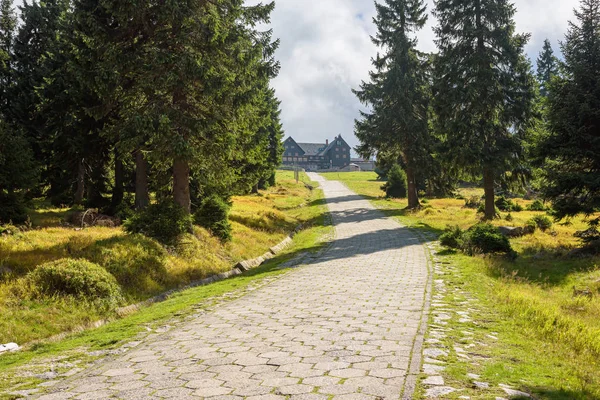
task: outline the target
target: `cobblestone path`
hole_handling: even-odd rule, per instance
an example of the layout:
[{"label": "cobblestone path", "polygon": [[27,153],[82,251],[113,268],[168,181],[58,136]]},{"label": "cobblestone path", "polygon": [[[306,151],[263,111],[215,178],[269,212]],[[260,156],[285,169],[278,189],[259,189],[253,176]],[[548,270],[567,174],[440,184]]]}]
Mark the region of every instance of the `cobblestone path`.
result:
[{"label": "cobblestone path", "polygon": [[149,338],[147,342],[56,387],[57,392],[44,395],[43,399],[81,399],[104,398],[140,399],[170,398],[181,399],[294,399],[298,400],[355,399],[392,399],[411,398],[414,381],[420,366],[420,346],[424,317],[423,311],[428,283],[427,252],[414,234],[378,211],[367,201],[356,195],[339,182],[326,181],[313,174],[312,179],[320,181],[326,196],[336,231],[335,241],[318,259],[239,299],[219,306],[215,311],[181,325],[166,333]]}]

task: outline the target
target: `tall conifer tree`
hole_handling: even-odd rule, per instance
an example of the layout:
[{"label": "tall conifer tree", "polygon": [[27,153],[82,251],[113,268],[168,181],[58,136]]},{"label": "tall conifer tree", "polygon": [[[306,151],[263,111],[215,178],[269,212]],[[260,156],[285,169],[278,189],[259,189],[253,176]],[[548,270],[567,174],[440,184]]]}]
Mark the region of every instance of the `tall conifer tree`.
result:
[{"label": "tall conifer tree", "polygon": [[9,104],[9,92],[12,85],[12,60],[14,37],[17,25],[17,19],[13,4],[13,0],[0,0],[0,109],[5,111]]},{"label": "tall conifer tree", "polygon": [[550,132],[542,144],[541,153],[546,156],[545,172],[547,181],[544,190],[546,196],[553,200],[556,216],[560,218],[572,216],[582,213],[589,215],[600,210],[600,0],[582,0],[580,9],[575,12],[576,21],[572,22],[562,46],[564,57],[563,71],[565,75],[551,82],[548,101],[548,116]]},{"label": "tall conifer tree", "polygon": [[367,156],[377,152],[394,153],[402,159],[407,175],[409,208],[416,208],[420,206],[416,180],[419,168],[423,166],[429,155],[428,150],[429,123],[428,119],[429,103],[429,76],[426,56],[416,49],[417,41],[414,34],[424,26],[427,20],[426,7],[423,0],[386,0],[381,3],[376,3],[377,15],[374,19],[378,32],[371,40],[384,52],[373,60],[375,70],[370,73],[370,81],[362,83],[360,89],[355,92],[360,101],[371,108],[371,112],[363,112],[361,120],[356,121],[356,135],[362,143],[358,150]]},{"label": "tall conifer tree", "polygon": [[435,29],[439,51],[435,64],[435,81],[434,102],[439,130],[446,145],[448,159],[455,166],[474,177],[483,175],[485,194],[485,219],[495,218],[494,190],[496,182],[509,171],[513,171],[523,157],[522,142],[533,106],[535,81],[530,71],[531,67],[524,55],[523,49],[528,39],[528,35],[515,35],[514,6],[509,0],[438,0],[436,4],[435,14],[439,20],[439,26]]},{"label": "tall conifer tree", "polygon": [[537,60],[537,77],[540,88],[540,93],[543,98],[547,97],[548,93],[548,86],[553,76],[558,75],[558,61],[554,54],[550,41],[547,38],[544,42],[543,48]]}]

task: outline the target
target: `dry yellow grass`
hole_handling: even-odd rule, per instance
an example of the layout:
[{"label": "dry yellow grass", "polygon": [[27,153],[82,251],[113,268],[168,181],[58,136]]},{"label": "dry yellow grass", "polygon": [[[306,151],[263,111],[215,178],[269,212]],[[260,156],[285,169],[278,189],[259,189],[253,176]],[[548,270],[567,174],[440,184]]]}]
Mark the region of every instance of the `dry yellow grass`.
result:
[{"label": "dry yellow grass", "polygon": [[32,213],[32,221],[36,229],[0,238],[0,315],[0,342],[16,341],[20,344],[52,335],[87,321],[113,315],[109,312],[94,309],[94,304],[63,297],[41,300],[26,297],[24,276],[43,263],[64,258],[84,258],[102,266],[114,275],[122,287],[128,303],[139,301],[174,287],[178,287],[213,274],[228,270],[238,261],[259,256],[278,243],[298,225],[308,222],[323,211],[310,205],[316,195],[302,183],[296,184],[290,172],[280,172],[278,185],[256,195],[234,197],[231,215],[233,241],[224,244],[200,227],[196,227],[193,235],[184,235],[176,248],[168,251],[153,240],[139,235],[128,235],[120,228],[89,228],[82,230],[59,226],[69,210],[61,209],[39,209]]}]

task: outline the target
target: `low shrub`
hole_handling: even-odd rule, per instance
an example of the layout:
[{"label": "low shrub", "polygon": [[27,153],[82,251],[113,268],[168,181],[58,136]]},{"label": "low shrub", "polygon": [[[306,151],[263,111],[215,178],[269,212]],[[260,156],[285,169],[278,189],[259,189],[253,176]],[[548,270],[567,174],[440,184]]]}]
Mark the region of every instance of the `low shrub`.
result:
[{"label": "low shrub", "polygon": [[448,227],[445,231],[445,233],[440,236],[440,241],[443,246],[455,249],[462,249],[464,237],[464,231],[458,226]]},{"label": "low shrub", "polygon": [[205,198],[196,212],[194,216],[195,223],[209,230],[216,237],[217,237],[223,241],[230,241],[232,238],[231,225],[229,221],[229,215],[232,204],[229,202],[216,195],[212,195]]},{"label": "low shrub", "polygon": [[547,208],[541,200],[537,199],[527,207],[527,210],[532,211],[541,211],[539,212],[547,211]]},{"label": "low shrub", "polygon": [[133,208],[128,204],[124,202],[123,202],[117,206],[115,210],[114,216],[121,220],[121,221],[125,221],[134,216],[135,212]]},{"label": "low shrub", "polygon": [[57,295],[69,295],[94,300],[100,300],[108,302],[112,304],[119,304],[122,300],[122,296],[121,289],[116,280],[110,273],[100,266],[96,264],[83,259],[72,259],[67,258],[43,264],[38,267],[27,275],[27,279],[40,294],[50,296]]},{"label": "low shrub", "polygon": [[28,222],[29,218],[25,202],[19,194],[11,194],[3,193],[0,189],[0,223],[21,225]]},{"label": "low shrub", "polygon": [[530,220],[530,222],[534,223],[536,226],[538,228],[544,232],[550,229],[553,225],[552,221],[548,216],[542,215],[537,215]]},{"label": "low shrub", "polygon": [[512,215],[512,213],[511,215],[510,213],[506,215],[505,220],[509,222],[512,222],[514,219]]},{"label": "low shrub", "polygon": [[497,227],[483,222],[472,227],[466,232],[465,251],[470,254],[508,253],[513,252],[508,238],[501,234]]},{"label": "low shrub", "polygon": [[501,196],[496,199],[495,204],[498,209],[499,210],[505,212],[520,212],[524,210],[522,205],[516,203],[509,199],[507,199],[503,196]]},{"label": "low shrub", "polygon": [[524,228],[526,233],[531,234],[535,233],[538,227],[535,221],[531,220],[530,220],[528,221],[527,221]]},{"label": "low shrub", "polygon": [[377,180],[382,181],[386,181],[388,178],[388,170],[387,172],[384,168],[376,167],[374,171],[378,176]]},{"label": "low shrub", "polygon": [[[485,213],[485,203],[483,202],[481,202],[477,210],[477,213],[481,213],[479,214]],[[495,211],[496,215],[499,215],[500,213],[500,209],[499,211],[498,207],[495,207]]]},{"label": "low shrub", "polygon": [[11,224],[6,224],[4,225],[0,225],[0,236],[4,236],[2,235],[9,236],[14,235],[20,232],[21,230],[20,228]]},{"label": "low shrub", "polygon": [[512,253],[513,251],[509,241],[495,226],[485,223],[480,223],[464,231],[458,226],[447,228],[446,232],[440,237],[441,244],[447,247],[461,250],[468,254]]},{"label": "low shrub", "polygon": [[482,206],[482,202],[481,197],[477,196],[472,196],[467,199],[465,199],[465,207],[468,208],[474,209],[478,209]]},{"label": "low shrub", "polygon": [[167,251],[156,241],[142,235],[134,234],[135,235],[119,236],[95,242],[75,253],[77,257],[81,257],[100,265],[112,274],[123,288],[127,288],[127,293],[140,294],[153,294],[163,286],[168,281],[168,272],[166,268]]},{"label": "low shrub", "polygon": [[497,208],[501,211],[505,211],[504,212],[513,210],[512,209],[512,202],[504,197],[505,196],[501,196],[496,199],[495,204]]},{"label": "low shrub", "polygon": [[582,239],[586,243],[600,242],[600,232],[599,228],[600,224],[600,218],[598,218],[589,222],[589,229],[582,231],[577,231],[574,236]]},{"label": "low shrub", "polygon": [[178,237],[182,234],[191,231],[192,225],[192,217],[180,206],[169,200],[159,203],[151,205],[142,211],[136,213],[126,221],[124,228],[129,233],[138,233],[153,238],[166,245],[172,245],[176,243]]},{"label": "low shrub", "polygon": [[406,174],[398,164],[394,164],[390,170],[388,174],[388,181],[380,188],[386,193],[386,197],[391,198],[407,198],[407,179]]}]

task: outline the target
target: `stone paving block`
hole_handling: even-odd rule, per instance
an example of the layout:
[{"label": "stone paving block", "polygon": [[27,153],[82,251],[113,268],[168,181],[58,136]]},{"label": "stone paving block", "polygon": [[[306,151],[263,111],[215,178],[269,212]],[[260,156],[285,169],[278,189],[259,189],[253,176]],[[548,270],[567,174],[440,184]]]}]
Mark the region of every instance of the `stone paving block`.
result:
[{"label": "stone paving block", "polygon": [[277,395],[273,394],[265,394],[267,395],[262,395],[250,396],[245,399],[247,400],[285,400],[286,396]]},{"label": "stone paving block", "polygon": [[[428,282],[428,254],[414,233],[374,208],[368,201],[356,195],[342,184],[313,175],[323,188],[335,230],[335,240],[316,257],[302,259],[302,266],[236,300],[220,304],[212,310],[199,309],[197,314],[181,323],[173,323],[150,335],[134,348],[64,382],[65,391],[38,397],[47,399],[114,394],[115,398],[200,398],[223,400],[248,398],[255,399],[325,400],[331,395],[334,400],[399,398],[410,364],[412,349],[421,322],[424,293]],[[439,363],[435,358],[447,356],[438,349],[425,349],[431,365]]]},{"label": "stone paving block", "polygon": [[99,384],[94,384],[82,385],[75,387],[72,391],[76,393],[83,393],[97,391],[103,390],[108,388],[110,384],[106,383],[97,383]]},{"label": "stone paving block", "polygon": [[191,398],[194,392],[194,391],[188,388],[178,387],[179,388],[174,388],[158,390],[154,393],[155,396],[165,398],[175,398],[180,399],[187,398]]},{"label": "stone paving block", "polygon": [[356,387],[345,385],[335,384],[333,385],[326,385],[318,388],[318,392],[323,394],[332,395],[338,395],[355,393],[358,391]]},{"label": "stone paving block", "polygon": [[223,386],[217,387],[213,386],[211,387],[206,387],[200,388],[194,392],[194,395],[200,397],[211,397],[216,396],[227,395],[233,392],[232,388],[221,387]]},{"label": "stone paving block", "polygon": [[263,380],[261,384],[262,386],[279,387],[298,384],[301,380],[298,378],[285,377],[283,378],[268,378]]},{"label": "stone paving block", "polygon": [[295,384],[293,385],[289,385],[280,387],[276,389],[276,393],[282,395],[293,395],[306,394],[310,393],[314,391],[314,387],[309,385],[301,384]]},{"label": "stone paving block", "polygon": [[369,371],[369,376],[372,376],[380,378],[393,378],[403,376],[405,376],[407,371],[393,368],[387,368],[385,369],[377,369]]},{"label": "stone paving block", "polygon": [[344,368],[346,369],[341,369],[330,371],[329,374],[330,376],[342,378],[347,378],[364,376],[366,375],[366,371],[364,370],[352,368]]},{"label": "stone paving block", "polygon": [[93,391],[79,394],[79,395],[75,397],[75,399],[80,400],[87,400],[104,399],[108,399],[112,397],[115,392],[114,392],[110,390],[100,390],[96,391]]},{"label": "stone paving block", "polygon": [[117,392],[114,397],[118,399],[129,400],[138,400],[155,399],[159,398],[152,396],[152,393],[156,391],[155,389],[147,388],[136,388],[136,389]]},{"label": "stone paving block", "polygon": [[102,376],[103,375],[109,377],[121,376],[134,374],[135,370],[131,368],[123,368],[121,369],[111,369],[107,371],[103,372]]},{"label": "stone paving block", "polygon": [[[168,377],[170,378],[165,379],[155,380],[150,381],[148,387],[156,389],[163,389],[181,387],[185,385],[186,381],[181,379],[173,378]],[[148,382],[146,381],[141,381],[144,382]]]},{"label": "stone paving block", "polygon": [[133,380],[135,381],[117,383],[112,385],[113,386],[109,386],[109,389],[116,391],[126,391],[138,389],[151,385],[149,384],[151,383],[139,380]]}]

